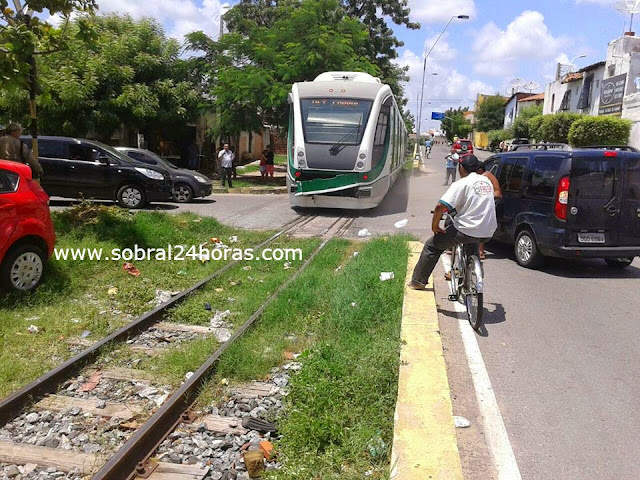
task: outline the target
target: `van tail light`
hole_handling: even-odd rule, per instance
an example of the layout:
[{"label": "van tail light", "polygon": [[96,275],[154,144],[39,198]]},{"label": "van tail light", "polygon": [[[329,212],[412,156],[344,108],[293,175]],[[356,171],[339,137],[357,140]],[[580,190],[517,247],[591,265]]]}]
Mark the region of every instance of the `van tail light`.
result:
[{"label": "van tail light", "polygon": [[618,152],[616,151],[605,151],[604,154],[605,157],[618,157]]},{"label": "van tail light", "polygon": [[558,219],[563,220],[567,220],[567,211],[569,194],[570,182],[569,177],[564,177],[559,180],[558,187],[557,196],[555,204],[555,215]]}]

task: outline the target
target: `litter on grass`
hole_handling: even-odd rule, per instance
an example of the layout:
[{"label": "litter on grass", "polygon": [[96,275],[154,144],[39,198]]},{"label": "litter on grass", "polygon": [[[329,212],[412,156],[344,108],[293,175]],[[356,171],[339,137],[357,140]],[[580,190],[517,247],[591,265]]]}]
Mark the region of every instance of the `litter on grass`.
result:
[{"label": "litter on grass", "polygon": [[28,328],[29,333],[38,333],[40,328],[34,325],[30,325]]},{"label": "litter on grass", "polygon": [[232,236],[230,237],[229,238],[229,243],[237,243],[238,241],[238,237],[236,236]]},{"label": "litter on grass", "polygon": [[107,290],[108,295],[113,296],[117,294],[118,292],[118,288],[116,287],[112,287]]},{"label": "litter on grass", "polygon": [[87,330],[86,330],[81,333],[81,338],[84,338],[82,339],[89,337],[91,334],[91,332]]},{"label": "litter on grass", "polygon": [[291,262],[285,262],[284,267],[285,271],[286,270],[291,268]]},{"label": "litter on grass", "polygon": [[353,253],[353,258],[356,258],[359,254],[359,252],[357,251]]},{"label": "litter on grass", "polygon": [[393,279],[394,279],[394,272],[381,272],[380,275],[380,281],[387,281]]},{"label": "litter on grass", "polygon": [[366,237],[371,236],[371,234],[368,229],[364,228],[365,229],[361,229],[358,233],[358,237]]},{"label": "litter on grass", "polygon": [[408,223],[408,219],[404,219],[399,221],[394,224],[395,228],[400,229],[406,227]]},{"label": "litter on grass", "polygon": [[131,263],[126,262],[123,266],[123,270],[130,274],[131,275],[137,277],[139,276],[141,272]]}]

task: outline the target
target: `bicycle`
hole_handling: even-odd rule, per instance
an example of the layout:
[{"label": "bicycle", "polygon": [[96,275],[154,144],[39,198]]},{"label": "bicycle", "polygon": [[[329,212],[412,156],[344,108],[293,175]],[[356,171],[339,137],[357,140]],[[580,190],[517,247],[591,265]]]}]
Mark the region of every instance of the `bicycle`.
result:
[{"label": "bicycle", "polygon": [[[449,301],[458,301],[463,300],[467,311],[468,320],[473,329],[477,331],[481,328],[483,315],[483,300],[484,272],[481,259],[479,257],[477,244],[458,244],[452,248],[450,277],[449,281],[450,285],[450,290]],[[453,215],[447,214],[449,221],[445,220],[445,225],[452,220]]]}]

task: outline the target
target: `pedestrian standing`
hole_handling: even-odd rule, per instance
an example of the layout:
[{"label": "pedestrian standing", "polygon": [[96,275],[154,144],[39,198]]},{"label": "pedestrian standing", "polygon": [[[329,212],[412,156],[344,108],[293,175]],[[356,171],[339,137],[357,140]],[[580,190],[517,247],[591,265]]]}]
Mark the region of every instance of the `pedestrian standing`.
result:
[{"label": "pedestrian standing", "polygon": [[449,180],[451,177],[451,183],[454,183],[456,180],[457,171],[459,160],[459,155],[457,153],[446,155],[446,177],[444,185],[447,186],[449,185]]},{"label": "pedestrian standing", "polygon": [[229,188],[233,188],[232,185],[232,179],[233,163],[235,156],[233,152],[229,148],[229,144],[225,142],[223,149],[219,152],[218,157],[220,163],[220,167],[221,177],[222,186],[225,187],[225,180],[228,180]]},{"label": "pedestrian standing", "polygon": [[266,154],[266,168],[267,176],[269,176],[273,179],[274,178],[275,166],[275,156],[273,151],[271,145],[268,145],[266,148],[267,153]]},{"label": "pedestrian standing", "polygon": [[267,179],[267,156],[268,152],[265,148],[262,153],[260,159],[259,168],[262,179],[263,179],[264,183],[266,183]]},{"label": "pedestrian standing", "polygon": [[32,175],[34,179],[39,179],[44,173],[39,161],[35,158],[27,145],[21,141],[20,137],[22,132],[22,128],[20,124],[16,123],[10,123],[6,128],[6,135],[0,137],[0,159],[13,161],[29,165],[32,171]]}]

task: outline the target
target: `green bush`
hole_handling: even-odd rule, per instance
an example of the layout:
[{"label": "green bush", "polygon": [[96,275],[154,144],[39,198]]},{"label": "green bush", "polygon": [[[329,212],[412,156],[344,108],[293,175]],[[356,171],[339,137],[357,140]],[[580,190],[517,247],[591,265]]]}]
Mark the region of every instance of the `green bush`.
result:
[{"label": "green bush", "polygon": [[489,141],[489,146],[491,149],[495,149],[501,141],[506,140],[513,138],[512,130],[507,129],[501,130],[492,130],[486,133]]},{"label": "green bush", "polygon": [[542,114],[529,118],[529,138],[538,141],[542,141],[542,135],[541,128],[544,117]]},{"label": "green bush", "polygon": [[628,143],[632,121],[614,117],[584,117],[573,123],[569,131],[568,140],[571,145],[576,147],[592,145],[625,145]]},{"label": "green bush", "polygon": [[572,113],[560,113],[553,115],[544,115],[538,134],[540,134],[542,138],[536,139],[552,143],[568,143],[569,130],[574,122],[583,117],[583,115]]},{"label": "green bush", "polygon": [[532,107],[523,108],[519,113],[512,126],[513,138],[525,138],[529,139],[532,138],[530,127],[530,120],[542,114],[542,106],[530,106]]}]

